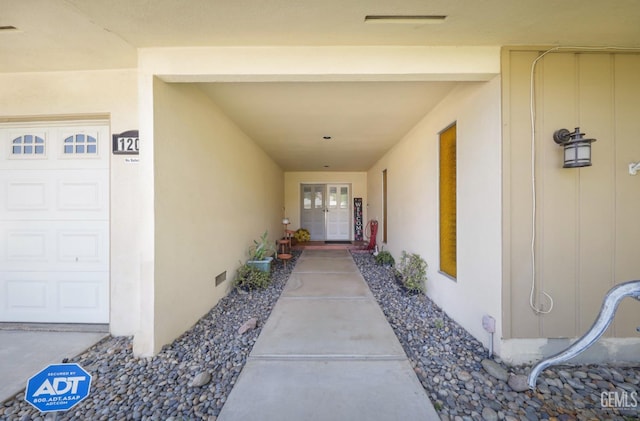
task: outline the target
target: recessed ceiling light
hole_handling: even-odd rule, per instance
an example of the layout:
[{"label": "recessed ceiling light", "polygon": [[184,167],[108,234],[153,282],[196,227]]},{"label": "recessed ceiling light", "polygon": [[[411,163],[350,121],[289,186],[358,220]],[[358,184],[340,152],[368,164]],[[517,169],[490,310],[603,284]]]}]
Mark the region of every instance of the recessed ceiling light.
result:
[{"label": "recessed ceiling light", "polygon": [[367,15],[365,18],[365,23],[394,24],[436,24],[441,23],[448,17],[445,15]]}]

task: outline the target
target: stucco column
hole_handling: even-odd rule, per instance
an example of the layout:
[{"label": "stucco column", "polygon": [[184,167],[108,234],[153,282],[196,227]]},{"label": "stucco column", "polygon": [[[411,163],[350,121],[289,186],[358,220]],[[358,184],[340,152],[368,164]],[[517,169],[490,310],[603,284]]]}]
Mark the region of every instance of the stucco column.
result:
[{"label": "stucco column", "polygon": [[141,71],[139,75],[139,133],[140,137],[139,166],[140,194],[139,201],[140,205],[137,217],[140,225],[140,276],[139,327],[134,337],[133,346],[134,354],[138,356],[152,356],[155,352],[155,331],[154,327],[155,313],[155,244],[154,187],[153,100],[153,75]]}]

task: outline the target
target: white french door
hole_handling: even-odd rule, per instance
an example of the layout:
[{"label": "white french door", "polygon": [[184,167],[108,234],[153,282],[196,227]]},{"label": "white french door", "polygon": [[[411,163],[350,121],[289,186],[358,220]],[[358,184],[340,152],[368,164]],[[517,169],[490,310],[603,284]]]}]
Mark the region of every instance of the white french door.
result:
[{"label": "white french door", "polygon": [[350,184],[306,184],[301,186],[301,227],[309,230],[312,241],[347,241],[351,239],[351,227]]},{"label": "white french door", "polygon": [[328,240],[341,241],[350,240],[350,192],[349,185],[341,184],[329,184],[327,187],[327,196],[326,229],[327,233],[326,238]]},{"label": "white french door", "polygon": [[310,233],[312,241],[325,241],[325,216],[326,212],[325,201],[325,185],[320,184],[314,185],[302,185],[301,190],[301,228],[307,229]]}]

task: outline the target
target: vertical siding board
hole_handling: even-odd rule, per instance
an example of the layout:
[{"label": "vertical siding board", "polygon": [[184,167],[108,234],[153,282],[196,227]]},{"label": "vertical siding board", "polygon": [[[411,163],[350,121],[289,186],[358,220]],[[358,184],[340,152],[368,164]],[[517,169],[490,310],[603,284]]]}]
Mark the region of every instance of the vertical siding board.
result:
[{"label": "vertical siding board", "polygon": [[539,317],[534,314],[529,305],[529,298],[531,283],[531,270],[530,247],[532,210],[531,191],[531,170],[530,141],[531,137],[529,111],[530,94],[529,89],[531,63],[539,56],[536,51],[530,52],[512,51],[511,56],[509,85],[511,109],[517,111],[510,114],[508,123],[510,160],[509,201],[511,222],[510,227],[510,273],[509,273],[511,313],[505,317],[510,317],[511,337],[518,338],[540,337]]},{"label": "vertical siding board", "polygon": [[[615,129],[616,155],[615,173],[616,177],[616,225],[615,260],[616,283],[640,279],[640,254],[638,250],[640,238],[640,174],[632,177],[628,172],[628,163],[640,161],[640,54],[618,54],[615,58],[615,107],[616,125]],[[639,310],[640,304],[635,300],[625,299],[621,304],[614,322],[615,336],[622,337],[637,337],[636,327],[640,325]]]},{"label": "vertical siding board", "polygon": [[578,54],[579,74],[578,88],[580,93],[578,108],[581,129],[589,137],[594,137],[598,140],[592,144],[592,166],[579,169],[579,257],[578,261],[579,281],[576,293],[579,304],[576,308],[577,334],[582,334],[589,328],[597,316],[604,296],[613,284],[613,255],[615,234],[615,211],[614,166],[615,158],[613,118],[614,114],[613,103],[612,56],[604,54]]},{"label": "vertical siding board", "polygon": [[576,87],[576,58],[570,54],[549,54],[543,59],[544,87],[539,103],[541,127],[539,134],[538,147],[540,155],[538,171],[539,193],[540,201],[538,226],[539,238],[538,245],[540,284],[554,299],[554,307],[551,313],[543,316],[543,337],[561,337],[574,336],[576,331],[575,315],[577,300],[575,294],[577,278],[576,270],[578,227],[578,210],[577,201],[578,171],[562,168],[563,158],[562,148],[555,144],[552,137],[554,131],[561,128],[573,129],[578,122],[576,103],[578,95]]}]

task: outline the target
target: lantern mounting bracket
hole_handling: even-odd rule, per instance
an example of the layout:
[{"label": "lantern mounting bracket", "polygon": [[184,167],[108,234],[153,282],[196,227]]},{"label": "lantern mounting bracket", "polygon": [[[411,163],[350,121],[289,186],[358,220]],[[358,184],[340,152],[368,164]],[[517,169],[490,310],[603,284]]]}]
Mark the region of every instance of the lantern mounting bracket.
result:
[{"label": "lantern mounting bracket", "polygon": [[[553,138],[556,143],[559,144],[563,144],[571,140],[572,135],[576,134],[575,133],[568,132],[570,131],[564,128],[563,128],[554,132]],[[576,129],[576,133],[580,130]]]}]

